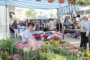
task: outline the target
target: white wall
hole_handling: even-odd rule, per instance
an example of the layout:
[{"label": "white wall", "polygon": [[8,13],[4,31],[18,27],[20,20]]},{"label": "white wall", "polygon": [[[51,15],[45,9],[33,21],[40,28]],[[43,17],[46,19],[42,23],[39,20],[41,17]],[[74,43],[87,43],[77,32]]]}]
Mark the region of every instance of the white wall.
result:
[{"label": "white wall", "polygon": [[[8,10],[9,10],[7,7],[7,15],[6,14],[6,7],[4,6],[0,6],[0,35],[3,33],[9,36],[9,25],[10,19]],[[7,17],[6,19],[6,15]]]},{"label": "white wall", "polygon": [[5,12],[5,7],[4,6],[0,6],[0,34],[5,33],[6,33],[6,25]]}]

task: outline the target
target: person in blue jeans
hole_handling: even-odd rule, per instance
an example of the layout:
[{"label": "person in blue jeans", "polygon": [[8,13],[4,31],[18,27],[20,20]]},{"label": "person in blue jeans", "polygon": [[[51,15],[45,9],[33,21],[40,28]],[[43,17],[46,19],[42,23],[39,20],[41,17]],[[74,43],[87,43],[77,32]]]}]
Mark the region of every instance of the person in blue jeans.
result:
[{"label": "person in blue jeans", "polygon": [[28,28],[23,32],[22,41],[23,44],[27,44],[29,39],[33,37],[32,31],[33,31],[34,24],[32,23],[28,23]]}]

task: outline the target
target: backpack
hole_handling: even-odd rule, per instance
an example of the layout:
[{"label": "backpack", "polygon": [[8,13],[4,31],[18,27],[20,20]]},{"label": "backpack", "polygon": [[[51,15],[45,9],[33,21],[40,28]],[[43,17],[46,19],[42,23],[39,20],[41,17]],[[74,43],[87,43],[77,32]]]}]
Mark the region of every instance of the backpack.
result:
[{"label": "backpack", "polygon": [[67,26],[69,26],[69,23],[66,19],[65,24]]}]

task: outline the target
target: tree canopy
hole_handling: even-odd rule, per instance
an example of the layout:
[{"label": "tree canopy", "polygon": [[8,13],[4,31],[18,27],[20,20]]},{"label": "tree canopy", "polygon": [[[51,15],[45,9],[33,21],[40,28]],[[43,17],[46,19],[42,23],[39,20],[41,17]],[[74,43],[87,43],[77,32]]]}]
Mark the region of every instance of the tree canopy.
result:
[{"label": "tree canopy", "polygon": [[34,9],[28,9],[26,12],[26,16],[28,19],[28,17],[32,18],[36,18],[37,13],[36,13]]},{"label": "tree canopy", "polygon": [[77,5],[82,5],[80,6],[86,5],[84,6],[89,5],[90,5],[90,0],[68,0],[69,4],[72,4],[72,2],[76,4]]}]

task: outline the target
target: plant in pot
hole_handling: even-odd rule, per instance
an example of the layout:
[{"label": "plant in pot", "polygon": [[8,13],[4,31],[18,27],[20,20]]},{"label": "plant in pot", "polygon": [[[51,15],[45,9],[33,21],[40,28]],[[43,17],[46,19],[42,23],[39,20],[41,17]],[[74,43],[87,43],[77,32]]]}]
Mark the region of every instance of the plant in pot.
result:
[{"label": "plant in pot", "polygon": [[49,39],[48,38],[48,34],[44,34],[43,36],[45,44],[46,43],[48,43]]},{"label": "plant in pot", "polygon": [[10,52],[8,53],[13,55],[14,50],[15,46],[13,40],[9,38],[7,38],[7,39],[2,41],[1,44],[1,50],[3,51],[5,51]]},{"label": "plant in pot", "polygon": [[22,57],[21,60],[30,60],[30,50],[28,49],[29,50],[25,50],[21,49],[20,52],[19,52]]},{"label": "plant in pot", "polygon": [[40,60],[47,60],[47,59],[46,55],[47,56],[46,52],[41,51],[40,50],[39,55]]},{"label": "plant in pot", "polygon": [[34,36],[36,40],[41,40],[41,34],[35,34]]},{"label": "plant in pot", "polygon": [[2,55],[2,59],[5,60],[14,60],[12,56],[6,51],[1,53]]},{"label": "plant in pot", "polygon": [[57,34],[53,34],[51,37],[51,38],[53,41],[53,45],[57,46],[58,45],[60,44],[61,36],[60,36]]},{"label": "plant in pot", "polygon": [[41,46],[41,50],[44,52],[47,52],[49,48],[50,48],[48,44],[45,44]]},{"label": "plant in pot", "polygon": [[60,48],[58,47],[53,47],[52,51],[56,54],[60,54]]}]

